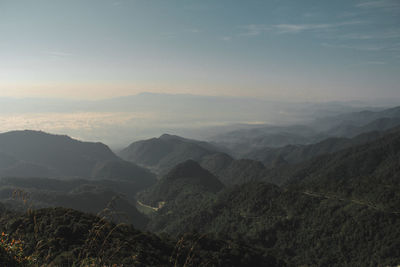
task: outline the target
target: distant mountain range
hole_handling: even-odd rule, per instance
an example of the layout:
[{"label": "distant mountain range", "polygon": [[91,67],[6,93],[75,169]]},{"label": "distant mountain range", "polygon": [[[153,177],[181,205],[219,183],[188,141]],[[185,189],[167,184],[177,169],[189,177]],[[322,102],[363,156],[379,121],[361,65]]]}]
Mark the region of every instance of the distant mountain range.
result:
[{"label": "distant mountain range", "polygon": [[340,115],[319,118],[307,124],[303,125],[276,126],[272,125],[250,129],[245,129],[233,131],[215,136],[208,140],[215,144],[225,147],[238,157],[246,157],[255,150],[282,147],[289,145],[307,145],[322,141],[330,137],[345,137],[350,138],[366,132],[387,130],[396,126],[400,125],[400,107],[397,107],[378,111],[365,111],[349,113],[344,113]]},{"label": "distant mountain range", "polygon": [[277,162],[281,165],[292,164],[302,162],[320,155],[332,153],[349,147],[365,143],[376,139],[384,135],[384,132],[373,131],[364,133],[352,138],[336,137],[332,137],[316,143],[307,145],[287,145],[282,147],[274,148],[267,147],[259,150],[255,150],[243,156],[243,157],[260,161],[269,168],[277,167]]},{"label": "distant mountain range", "polygon": [[191,138],[203,140],[211,136],[242,128],[253,128],[261,124],[276,125],[284,125],[309,122],[318,117],[331,116],[348,112],[359,111],[368,104],[353,102],[338,102],[316,103],[279,101],[258,98],[207,96],[184,94],[170,94],[142,93],[140,94],[93,101],[39,98],[0,98],[0,120],[2,124],[1,131],[29,129],[43,130],[48,132],[64,134],[76,137],[82,140],[98,140],[109,145],[114,149],[119,149],[125,146],[130,142],[160,135],[167,132]]}]

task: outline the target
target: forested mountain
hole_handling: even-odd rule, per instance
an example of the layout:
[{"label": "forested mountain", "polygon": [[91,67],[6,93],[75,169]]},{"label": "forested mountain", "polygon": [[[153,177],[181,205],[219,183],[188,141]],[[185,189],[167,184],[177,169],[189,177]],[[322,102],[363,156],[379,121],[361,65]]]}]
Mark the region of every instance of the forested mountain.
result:
[{"label": "forested mountain", "polygon": [[318,194],[327,195],[332,194],[341,198],[350,198],[365,203],[371,203],[371,205],[390,210],[397,210],[400,205],[400,197],[399,193],[400,187],[399,171],[400,167],[400,130],[398,127],[396,130],[390,131],[382,137],[368,143],[339,151],[335,153],[321,156],[293,167],[272,171],[268,178],[279,183],[286,183],[290,186],[304,190],[310,190]]},{"label": "forested mountain", "polygon": [[[87,179],[74,179],[66,175],[64,180],[47,178],[7,177],[0,178],[0,200],[9,208],[19,210],[19,215],[3,208],[0,216],[2,231],[13,237],[24,241],[27,247],[26,254],[36,258],[39,262],[57,264],[70,261],[83,263],[83,259],[103,264],[113,263],[136,264],[140,266],[198,266],[207,263],[213,266],[395,266],[400,260],[400,176],[400,128],[384,129],[397,123],[397,118],[381,118],[361,127],[368,130],[380,127],[380,131],[363,133],[352,138],[331,138],[309,145],[288,145],[284,147],[263,149],[249,154],[253,159],[236,159],[208,143],[167,135],[135,143],[122,152],[132,156],[132,162],[125,161],[112,154],[110,160],[94,152],[90,160],[83,156],[79,159],[87,163]],[[16,163],[44,166],[51,170],[49,161],[22,161],[18,153],[10,154],[8,150],[1,150],[0,165],[4,169]],[[0,255],[3,261],[18,264],[13,257],[0,246]],[[62,208],[38,210],[34,209],[60,206],[100,215],[105,219]],[[149,171],[133,162],[161,171],[159,179]],[[132,227],[153,232],[144,234]],[[44,154],[56,153],[51,149]],[[75,151],[76,155],[89,155]],[[126,225],[121,222],[127,222],[134,227]],[[116,225],[107,221],[121,223]]]},{"label": "forested mountain", "polygon": [[192,160],[189,160],[179,164],[171,170],[152,187],[140,194],[139,199],[147,204],[155,206],[161,202],[169,204],[170,201],[174,201],[183,195],[187,195],[191,196],[195,194],[199,195],[203,193],[215,193],[221,190],[224,186],[215,176],[208,171],[204,169],[196,162]]},{"label": "forested mountain", "polygon": [[93,214],[108,213],[110,220],[121,222],[129,222],[139,229],[144,228],[148,220],[135,208],[135,193],[144,189],[139,187],[135,182],[123,181],[99,180],[85,180],[81,179],[65,180],[61,180],[46,178],[10,178],[0,178],[0,201],[18,210],[34,209],[48,207],[66,207]]},{"label": "forested mountain", "polygon": [[[288,265],[347,266],[366,266],[373,265],[394,266],[400,259],[400,254],[397,248],[400,244],[400,215],[351,200],[315,195],[310,192],[282,189],[276,186],[260,183],[250,183],[245,185],[233,187],[222,192],[215,198],[203,201],[202,205],[197,205],[195,209],[191,209],[184,203],[192,203],[188,200],[171,210],[166,206],[158,212],[157,217],[150,222],[149,229],[156,231],[167,231],[174,234],[190,231],[218,233],[221,238],[228,236],[235,237],[286,260]],[[176,213],[181,214],[180,210],[185,210],[185,217],[172,216]]]},{"label": "forested mountain", "polygon": [[385,118],[391,119],[400,118],[400,107],[394,107],[377,111],[365,110],[364,111],[347,113],[329,117],[324,117],[316,120],[312,125],[316,128],[323,130],[333,129],[339,126],[348,125],[357,127],[361,127],[369,124],[377,120]]},{"label": "forested mountain", "polygon": [[219,178],[219,180],[228,186],[237,184],[241,184],[252,181],[256,181],[261,180],[265,178],[267,169],[265,167],[261,162],[255,160],[245,159],[229,160],[226,156],[224,157],[219,154],[215,154],[201,160],[200,163],[202,167],[210,171]]},{"label": "forested mountain", "polygon": [[156,175],[152,173],[148,170],[144,168],[138,166],[133,163],[121,160],[116,160],[114,161],[105,161],[97,163],[93,169],[91,176],[96,180],[100,179],[104,179],[116,181],[124,181],[136,184],[137,190],[138,191],[142,190],[156,183]]},{"label": "forested mountain", "polygon": [[[276,168],[268,173],[267,179],[286,184],[282,187],[261,182],[253,182],[226,188],[216,193],[198,194],[187,193],[174,199],[169,199],[163,207],[153,214],[148,226],[149,231],[166,232],[176,235],[192,231],[218,234],[221,238],[233,236],[285,260],[288,265],[348,266],[385,265],[391,266],[400,260],[400,254],[397,249],[400,244],[400,223],[399,196],[400,187],[398,174],[400,153],[400,130],[392,130],[380,138],[365,144],[351,147],[332,154],[324,155],[298,165],[288,165],[282,168]],[[181,191],[189,192],[190,185],[187,191],[183,186]]]},{"label": "forested mountain", "polygon": [[227,147],[236,157],[245,157],[256,150],[265,149],[273,149],[293,145],[299,146],[313,144],[324,140],[331,137],[344,137],[351,138],[366,132],[377,131],[384,131],[400,125],[400,107],[396,107],[377,111],[366,111],[346,113],[339,115],[327,117],[321,117],[303,125],[297,125],[277,126],[271,125],[227,132],[210,138],[211,141],[218,145]]},{"label": "forested mountain", "polygon": [[8,266],[22,267],[29,266],[112,266],[199,266],[203,265],[218,266],[282,266],[273,256],[264,254],[260,250],[232,240],[220,240],[206,235],[190,234],[183,235],[179,238],[161,237],[154,234],[139,231],[126,224],[114,224],[101,217],[97,217],[69,209],[60,208],[44,209],[32,211],[26,214],[20,214],[1,208],[0,217],[0,231],[4,232],[1,237],[2,243],[0,247],[0,261]]},{"label": "forested mountain", "polygon": [[50,177],[54,176],[71,177],[90,177],[93,168],[99,161],[120,160],[108,147],[103,144],[77,141],[67,136],[54,135],[36,131],[29,131],[15,131],[0,134],[0,152],[2,160],[0,172],[0,176],[43,176]]},{"label": "forested mountain", "polygon": [[120,152],[119,155],[124,159],[149,168],[159,173],[164,174],[176,165],[187,160],[200,160],[202,157],[213,154],[220,151],[220,149],[206,142],[187,139],[177,136],[165,134],[158,138],[154,138],[146,140],[135,142]]},{"label": "forested mountain", "polygon": [[266,166],[270,168],[277,167],[277,161],[280,161],[280,165],[299,163],[321,155],[335,152],[349,147],[367,143],[384,135],[386,133],[384,132],[373,131],[375,132],[367,132],[352,138],[346,138],[332,137],[316,143],[308,145],[289,145],[278,148],[269,148],[269,147],[257,150],[247,154],[243,157],[261,161]]}]

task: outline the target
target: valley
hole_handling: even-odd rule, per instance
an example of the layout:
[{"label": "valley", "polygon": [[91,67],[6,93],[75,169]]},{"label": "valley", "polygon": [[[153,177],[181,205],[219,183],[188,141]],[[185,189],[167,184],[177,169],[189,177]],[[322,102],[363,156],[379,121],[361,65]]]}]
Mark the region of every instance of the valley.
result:
[{"label": "valley", "polygon": [[[80,264],[124,264],[128,266],[199,266],[208,262],[213,266],[293,266],[301,265],[336,266],[395,265],[400,259],[397,248],[400,244],[400,194],[399,172],[400,168],[400,128],[390,118],[390,127],[364,127],[375,120],[384,121],[387,113],[400,117],[397,109],[369,113],[357,127],[369,130],[351,137],[333,136],[308,144],[290,144],[279,147],[262,147],[239,158],[240,150],[234,151],[217,142],[211,143],[166,134],[156,138],[136,142],[116,154],[103,144],[82,142],[67,137],[32,131],[12,132],[0,134],[0,200],[2,204],[1,231],[24,244],[23,252],[18,257],[0,247],[2,259],[18,266],[34,266],[44,264],[59,266],[72,262]],[[347,116],[341,115],[343,122],[359,115],[351,113]],[[332,123],[337,124],[339,119],[335,117]],[[285,132],[290,128],[278,128]]]}]

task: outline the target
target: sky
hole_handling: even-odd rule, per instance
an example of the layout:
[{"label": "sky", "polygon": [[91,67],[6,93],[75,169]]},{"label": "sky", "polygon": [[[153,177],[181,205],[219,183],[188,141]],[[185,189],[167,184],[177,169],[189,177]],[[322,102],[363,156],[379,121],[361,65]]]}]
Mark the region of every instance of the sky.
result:
[{"label": "sky", "polygon": [[395,99],[400,99],[400,0],[245,0],[67,0],[0,0],[0,97],[30,97],[51,98],[98,99],[136,94],[142,92],[177,93],[312,101]]}]

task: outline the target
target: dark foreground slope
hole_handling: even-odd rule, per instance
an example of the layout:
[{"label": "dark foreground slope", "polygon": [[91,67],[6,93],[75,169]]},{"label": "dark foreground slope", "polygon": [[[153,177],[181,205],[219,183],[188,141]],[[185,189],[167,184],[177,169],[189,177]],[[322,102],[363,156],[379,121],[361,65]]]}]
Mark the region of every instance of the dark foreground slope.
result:
[{"label": "dark foreground slope", "polygon": [[[226,240],[219,240],[207,237],[206,235],[188,234],[176,239],[167,237],[161,238],[153,234],[141,232],[126,224],[113,224],[104,219],[69,209],[59,208],[32,211],[26,214],[16,214],[8,212],[2,207],[0,221],[0,230],[4,233],[2,237],[3,242],[0,248],[0,256],[3,263],[12,264],[7,266],[74,266],[110,266],[114,264],[118,266],[199,266],[203,265],[212,266],[278,266],[274,257],[262,255],[260,250]],[[9,244],[18,247],[18,251],[9,249]]]},{"label": "dark foreground slope", "polygon": [[[398,249],[400,245],[400,214],[375,207],[349,199],[323,196],[306,191],[305,192],[283,189],[270,184],[258,183],[251,183],[240,186],[236,186],[223,191],[216,197],[204,200],[194,209],[186,206],[192,201],[181,202],[172,206],[166,206],[159,210],[149,225],[149,229],[153,231],[167,231],[173,234],[194,231],[205,233],[214,233],[223,239],[229,237],[241,240],[245,243],[250,244],[285,261],[288,265],[345,266],[393,266],[400,261],[400,253]],[[182,210],[185,210],[185,216],[180,216]]]},{"label": "dark foreground slope", "polygon": [[149,220],[135,208],[136,201],[135,196],[137,184],[126,181],[98,180],[87,180],[81,179],[65,180],[61,180],[46,178],[20,178],[0,178],[0,201],[7,204],[11,208],[18,210],[25,210],[29,208],[63,207],[75,209],[84,212],[95,214],[106,212],[112,212],[111,220],[118,222],[127,222],[133,224],[136,228],[143,229]]}]

